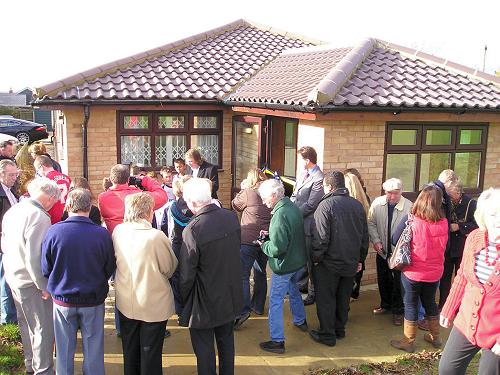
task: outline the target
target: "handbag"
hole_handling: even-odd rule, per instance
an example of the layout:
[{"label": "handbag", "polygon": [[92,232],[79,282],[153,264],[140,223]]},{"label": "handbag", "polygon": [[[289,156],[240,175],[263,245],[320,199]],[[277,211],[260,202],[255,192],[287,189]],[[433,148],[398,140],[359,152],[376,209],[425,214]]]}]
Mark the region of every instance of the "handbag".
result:
[{"label": "handbag", "polygon": [[411,265],[411,250],[410,245],[412,238],[412,220],[411,216],[409,216],[404,229],[399,239],[391,256],[388,260],[388,265],[390,269],[394,269],[400,271],[407,266]]}]

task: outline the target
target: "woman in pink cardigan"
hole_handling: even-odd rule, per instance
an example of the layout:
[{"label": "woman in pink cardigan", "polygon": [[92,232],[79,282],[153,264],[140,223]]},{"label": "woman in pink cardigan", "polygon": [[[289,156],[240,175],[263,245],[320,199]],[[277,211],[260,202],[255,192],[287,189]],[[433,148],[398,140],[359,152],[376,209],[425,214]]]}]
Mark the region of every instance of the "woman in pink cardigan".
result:
[{"label": "woman in pink cardigan", "polygon": [[471,232],[466,241],[462,262],[447,300],[441,312],[440,323],[443,327],[447,328],[454,324],[446,345],[439,366],[439,375],[460,375],[465,374],[469,363],[478,351],[482,349],[482,353],[479,365],[478,375],[500,375],[500,189],[489,189],[480,195],[475,216],[479,229]]}]

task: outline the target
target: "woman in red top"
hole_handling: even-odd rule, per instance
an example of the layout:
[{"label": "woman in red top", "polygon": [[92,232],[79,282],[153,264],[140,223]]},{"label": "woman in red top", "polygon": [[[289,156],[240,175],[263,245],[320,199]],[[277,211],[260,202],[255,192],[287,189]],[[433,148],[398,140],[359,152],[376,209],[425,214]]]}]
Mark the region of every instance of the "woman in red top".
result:
[{"label": "woman in red top", "polygon": [[482,349],[482,353],[479,366],[478,375],[500,375],[500,189],[489,189],[481,194],[478,200],[477,209],[474,215],[479,228],[471,233],[466,241],[462,262],[447,300],[441,312],[440,322],[442,326],[448,328],[453,324],[453,328],[448,339],[439,366],[439,375],[458,375],[465,374],[469,363],[478,351]]},{"label": "woman in red top", "polygon": [[435,299],[437,288],[444,269],[444,255],[448,237],[448,223],[441,208],[442,202],[442,192],[436,185],[427,185],[419,194],[411,210],[412,217],[412,239],[410,244],[411,254],[411,265],[402,270],[401,281],[404,292],[404,337],[400,340],[391,340],[391,346],[411,353],[415,351],[414,343],[417,331],[418,309],[419,297],[425,310],[426,317],[429,322],[430,333],[425,334],[424,339],[432,343],[434,347],[441,347],[441,342],[439,336],[439,313]]}]

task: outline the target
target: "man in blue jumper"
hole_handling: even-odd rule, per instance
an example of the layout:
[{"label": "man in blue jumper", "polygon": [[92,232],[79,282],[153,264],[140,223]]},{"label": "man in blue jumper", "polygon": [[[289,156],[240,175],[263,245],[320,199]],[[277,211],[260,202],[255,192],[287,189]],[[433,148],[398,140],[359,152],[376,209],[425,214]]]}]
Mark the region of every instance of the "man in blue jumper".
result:
[{"label": "man in blue jumper", "polygon": [[88,218],[91,207],[91,194],[87,189],[76,188],[69,193],[66,203],[69,217],[65,221],[55,224],[48,230],[42,245],[42,272],[48,280],[48,289],[53,301],[54,330],[57,354],[56,366],[58,375],[74,373],[74,356],[77,339],[77,331],[80,327],[83,344],[83,373],[97,375],[104,374],[104,302],[108,292],[108,280],[117,267],[111,236],[106,229],[95,224]]}]

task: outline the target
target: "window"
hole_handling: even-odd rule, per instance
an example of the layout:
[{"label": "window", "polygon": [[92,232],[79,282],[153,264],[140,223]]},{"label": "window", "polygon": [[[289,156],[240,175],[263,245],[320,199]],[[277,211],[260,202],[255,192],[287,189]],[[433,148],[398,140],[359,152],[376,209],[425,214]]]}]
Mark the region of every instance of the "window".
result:
[{"label": "window", "polygon": [[436,180],[443,169],[453,169],[460,177],[466,190],[470,193],[478,193],[482,188],[482,184],[485,159],[487,132],[487,125],[467,125],[421,124],[389,124],[387,128],[386,156],[385,165],[385,179],[393,177],[399,178],[403,181],[404,191],[409,192],[418,192],[426,183]]},{"label": "window", "polygon": [[296,121],[290,120],[285,120],[285,131],[284,154],[284,176],[296,176],[297,140],[297,125]]},{"label": "window", "polygon": [[158,169],[163,166],[171,166],[174,158],[183,158],[186,151],[190,148],[198,148],[204,159],[212,164],[222,166],[221,144],[222,140],[222,114],[218,112],[177,112],[173,113],[157,112],[119,112],[118,121],[118,137],[119,163],[131,163],[151,169]]}]

